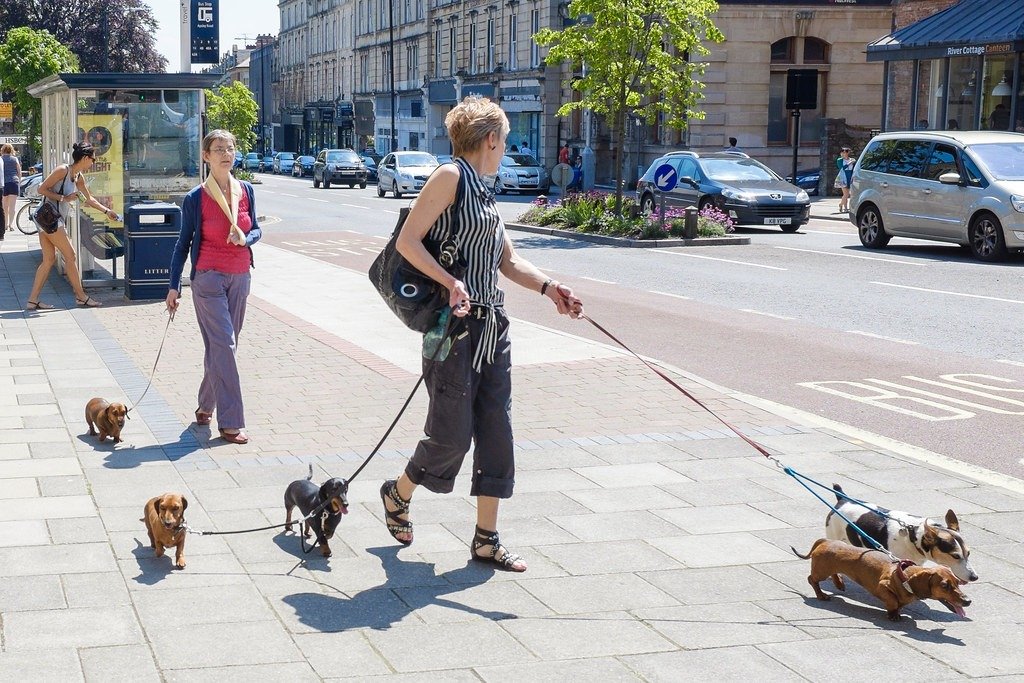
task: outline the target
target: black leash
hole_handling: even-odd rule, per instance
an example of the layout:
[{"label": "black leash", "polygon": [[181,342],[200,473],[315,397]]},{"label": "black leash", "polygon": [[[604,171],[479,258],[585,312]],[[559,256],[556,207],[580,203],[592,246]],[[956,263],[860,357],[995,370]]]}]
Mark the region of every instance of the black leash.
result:
[{"label": "black leash", "polygon": [[168,320],[164,330],[163,334],[148,382],[141,396],[133,403],[131,407],[126,410],[126,416],[139,405],[152,385],[159,360],[161,356],[168,333],[170,325],[174,318],[175,312],[173,310],[169,312]]},{"label": "black leash", "polygon": [[302,523],[318,515],[323,511],[330,501],[328,500],[320,504],[304,517],[295,521],[249,529],[224,531],[205,531],[196,529],[186,524],[182,524],[182,528],[191,533],[202,536],[223,535],[232,535],[274,529]]}]

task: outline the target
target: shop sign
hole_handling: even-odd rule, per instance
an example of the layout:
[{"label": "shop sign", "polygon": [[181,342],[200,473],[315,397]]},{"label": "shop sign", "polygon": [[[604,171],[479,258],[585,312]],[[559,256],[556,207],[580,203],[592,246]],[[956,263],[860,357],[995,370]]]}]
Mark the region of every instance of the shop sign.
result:
[{"label": "shop sign", "polygon": [[320,110],[320,117],[322,122],[329,123],[333,122],[335,113],[333,108],[325,108]]},{"label": "shop sign", "polygon": [[0,121],[11,121],[13,118],[13,102],[0,102]]},{"label": "shop sign", "polygon": [[27,145],[27,136],[15,135],[11,136],[0,136],[0,144],[23,145]]}]

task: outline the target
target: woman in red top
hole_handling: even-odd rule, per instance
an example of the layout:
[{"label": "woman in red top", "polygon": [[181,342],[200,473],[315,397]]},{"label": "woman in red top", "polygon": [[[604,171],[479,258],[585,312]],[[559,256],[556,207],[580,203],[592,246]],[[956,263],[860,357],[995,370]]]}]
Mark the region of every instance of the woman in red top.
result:
[{"label": "woman in red top", "polygon": [[244,411],[236,359],[237,339],[242,327],[250,287],[251,247],[261,236],[254,204],[254,193],[251,183],[236,181],[230,174],[234,162],[236,138],[227,130],[215,130],[207,134],[202,143],[202,158],[209,166],[210,172],[205,182],[188,193],[182,204],[182,225],[172,258],[167,306],[172,313],[178,309],[181,277],[186,257],[192,257],[191,285],[196,314],[205,347],[204,376],[198,392],[197,425],[209,425],[215,412],[221,437],[232,443],[245,444],[249,440],[244,431]]}]

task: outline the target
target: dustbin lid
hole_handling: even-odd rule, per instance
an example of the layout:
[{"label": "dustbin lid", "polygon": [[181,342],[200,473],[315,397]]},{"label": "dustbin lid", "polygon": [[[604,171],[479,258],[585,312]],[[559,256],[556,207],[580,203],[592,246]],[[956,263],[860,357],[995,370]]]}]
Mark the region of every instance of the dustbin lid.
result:
[{"label": "dustbin lid", "polygon": [[170,213],[179,211],[180,207],[175,204],[162,201],[154,200],[139,202],[128,206],[126,210],[126,214],[137,213],[147,213],[151,214],[160,213]]}]

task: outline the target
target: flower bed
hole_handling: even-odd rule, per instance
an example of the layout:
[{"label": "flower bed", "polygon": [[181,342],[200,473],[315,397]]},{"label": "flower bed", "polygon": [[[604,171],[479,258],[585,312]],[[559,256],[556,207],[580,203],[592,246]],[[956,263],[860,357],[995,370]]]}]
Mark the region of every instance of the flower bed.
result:
[{"label": "flower bed", "polygon": [[[627,197],[622,198],[622,215],[617,215],[613,212],[615,199],[614,195],[598,191],[569,193],[559,200],[551,203],[546,197],[540,197],[517,219],[520,223],[536,226],[545,226],[584,233],[643,240],[655,240],[673,237],[683,237],[685,233],[685,214],[682,208],[666,208],[664,225],[660,224],[659,216],[654,213],[648,215],[638,214],[635,200]],[[720,210],[709,205],[698,216],[698,237],[720,237],[734,231],[732,220]]]}]

